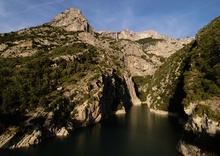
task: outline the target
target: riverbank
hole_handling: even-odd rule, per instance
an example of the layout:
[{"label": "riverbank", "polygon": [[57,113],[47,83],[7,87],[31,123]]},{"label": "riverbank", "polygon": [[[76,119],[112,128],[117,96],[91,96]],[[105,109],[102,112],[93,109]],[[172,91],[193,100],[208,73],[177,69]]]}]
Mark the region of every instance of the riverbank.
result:
[{"label": "riverbank", "polygon": [[158,110],[150,108],[149,107],[150,112],[160,115],[165,116],[169,117],[168,116],[178,117],[180,116],[176,113],[168,112],[169,111]]}]

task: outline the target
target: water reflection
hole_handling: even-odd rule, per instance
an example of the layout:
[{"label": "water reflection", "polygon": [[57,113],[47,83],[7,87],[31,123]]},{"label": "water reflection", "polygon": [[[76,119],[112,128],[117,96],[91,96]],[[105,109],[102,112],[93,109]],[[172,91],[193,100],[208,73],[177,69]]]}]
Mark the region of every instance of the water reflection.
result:
[{"label": "water reflection", "polygon": [[35,147],[26,149],[22,149],[7,151],[0,151],[0,155],[9,156],[14,156],[12,155],[21,156],[25,155],[38,156],[46,156],[50,155],[55,156],[65,155],[66,156],[73,156],[77,155],[81,156],[85,155],[86,156],[90,155],[91,156],[114,156],[121,155],[126,156],[126,155],[130,156],[134,155],[143,156],[149,155],[154,156],[161,155],[166,156],[174,156],[178,154],[175,148],[181,133],[181,127],[177,123],[176,118],[170,118],[157,115],[150,113],[147,106],[133,106],[132,108],[126,115],[114,116],[103,122],[89,127],[80,129],[76,131],[71,135],[67,137],[61,138],[53,138]]}]

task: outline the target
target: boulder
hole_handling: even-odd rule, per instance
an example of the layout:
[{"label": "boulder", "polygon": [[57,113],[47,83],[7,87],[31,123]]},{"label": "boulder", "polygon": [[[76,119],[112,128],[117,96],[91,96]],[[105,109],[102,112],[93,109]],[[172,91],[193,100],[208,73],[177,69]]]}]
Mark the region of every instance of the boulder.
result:
[{"label": "boulder", "polygon": [[69,133],[64,126],[63,128],[62,126],[61,130],[60,128],[56,134],[56,136],[68,136],[69,134]]}]

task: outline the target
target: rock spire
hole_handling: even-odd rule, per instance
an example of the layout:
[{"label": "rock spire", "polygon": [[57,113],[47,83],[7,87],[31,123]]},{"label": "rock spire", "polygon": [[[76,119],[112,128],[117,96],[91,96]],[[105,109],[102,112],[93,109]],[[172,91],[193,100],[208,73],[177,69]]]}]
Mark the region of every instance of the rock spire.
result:
[{"label": "rock spire", "polygon": [[66,11],[59,14],[49,23],[51,26],[58,27],[62,27],[67,31],[79,31],[94,32],[94,29],[89,25],[88,21],[85,16],[84,17],[79,9],[71,8],[70,8],[66,10]]}]

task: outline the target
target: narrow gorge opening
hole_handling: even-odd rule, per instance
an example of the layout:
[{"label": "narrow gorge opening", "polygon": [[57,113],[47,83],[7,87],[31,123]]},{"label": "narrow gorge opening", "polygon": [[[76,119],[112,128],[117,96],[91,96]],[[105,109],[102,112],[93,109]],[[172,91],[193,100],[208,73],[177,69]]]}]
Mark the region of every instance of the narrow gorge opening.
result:
[{"label": "narrow gorge opening", "polygon": [[189,70],[190,66],[189,64],[189,60],[190,59],[186,58],[183,63],[184,63],[184,68],[183,66],[182,74],[180,75],[178,83],[176,85],[175,91],[173,96],[169,101],[168,111],[171,112],[177,112],[179,116],[185,120],[186,121],[188,120],[188,116],[184,110],[184,106],[182,104],[184,97],[185,99],[187,95],[185,91],[184,90],[184,72]]},{"label": "narrow gorge opening", "polygon": [[169,101],[168,111],[171,112],[177,112],[180,117],[187,121],[188,119],[188,115],[185,113],[184,108],[182,104],[183,99],[186,97],[186,94],[183,88],[184,86],[184,78],[182,74],[179,81],[177,84],[174,95]]}]

